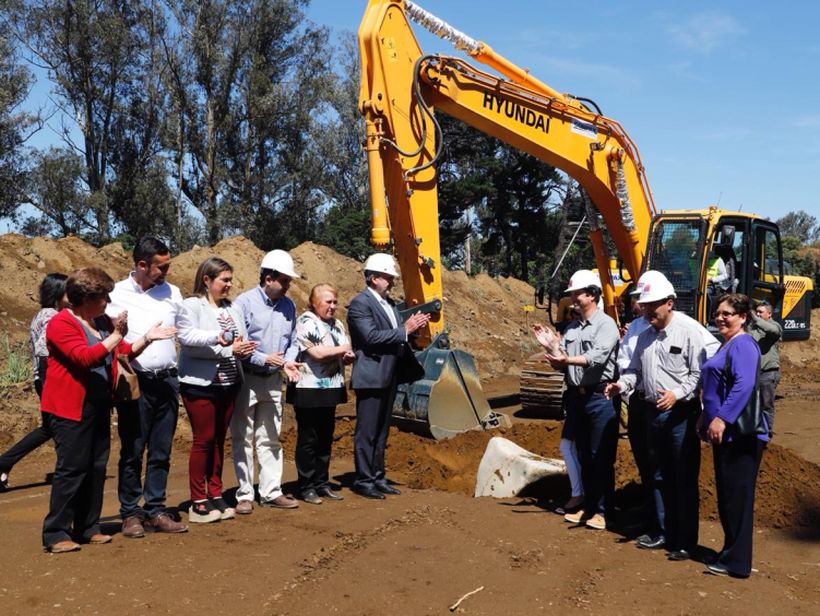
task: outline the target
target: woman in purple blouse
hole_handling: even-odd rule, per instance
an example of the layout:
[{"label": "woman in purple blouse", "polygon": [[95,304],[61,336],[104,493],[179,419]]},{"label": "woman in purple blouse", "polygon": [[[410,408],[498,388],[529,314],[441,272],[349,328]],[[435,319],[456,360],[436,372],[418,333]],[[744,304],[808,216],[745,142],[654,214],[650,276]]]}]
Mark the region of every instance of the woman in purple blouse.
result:
[{"label": "woman in purple blouse", "polygon": [[756,479],[767,435],[739,435],[735,433],[735,422],[756,390],[760,353],[758,345],[752,337],[744,332],[754,319],[748,296],[738,294],[726,294],[719,298],[714,321],[725,342],[714,356],[702,365],[703,416],[701,435],[713,448],[719,514],[724,533],[724,545],[715,562],[707,566],[707,571],[715,575],[746,578],[750,575],[752,566],[753,512]]}]

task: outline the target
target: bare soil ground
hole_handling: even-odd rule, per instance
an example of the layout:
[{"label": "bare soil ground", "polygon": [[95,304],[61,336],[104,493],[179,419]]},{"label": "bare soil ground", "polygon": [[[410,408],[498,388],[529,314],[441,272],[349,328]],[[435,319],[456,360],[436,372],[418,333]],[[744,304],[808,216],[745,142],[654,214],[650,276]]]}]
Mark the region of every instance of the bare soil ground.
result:
[{"label": "bare soil ground", "polygon": [[[457,614],[521,614],[562,611],[602,614],[711,613],[820,614],[820,374],[820,311],[815,311],[813,340],[783,346],[784,377],[779,392],[775,441],[765,453],[757,491],[755,573],[746,581],[708,577],[698,562],[669,563],[661,553],[636,550],[628,540],[636,530],[629,525],[636,475],[626,440],[619,443],[618,476],[621,532],[598,532],[568,525],[550,509],[567,494],[565,480],[536,485],[527,497],[500,500],[471,498],[478,463],[490,434],[470,433],[440,444],[394,430],[386,456],[390,476],[401,484],[403,495],[374,503],[343,490],[345,501],[284,511],[261,509],[238,520],[193,528],[185,535],[126,540],[118,533],[110,546],[88,546],[73,555],[46,555],[40,548],[40,527],[48,505],[49,488],[43,479],[55,463],[50,444],[20,463],[11,476],[12,489],[0,497],[0,614],[154,614],[223,611],[251,614],[445,614],[460,596],[483,586],[462,602]],[[521,417],[515,402],[519,361],[531,353],[523,304],[531,303],[532,289],[520,281],[446,274],[447,314],[455,342],[476,355],[486,391],[515,423],[503,435],[535,453],[557,457],[559,422]],[[129,258],[117,244],[98,251],[75,239],[55,240],[0,236],[0,328],[21,344],[36,308],[35,290],[42,275],[93,263],[103,265],[116,279],[128,272]],[[314,244],[304,244],[292,252],[308,280],[296,285],[291,294],[301,309],[311,285],[328,279],[339,285],[343,304],[360,288],[361,265]],[[236,237],[210,249],[198,249],[175,258],[171,280],[188,292],[196,265],[209,254],[219,254],[234,265],[238,292],[254,284],[261,252],[248,241]],[[0,448],[4,448],[37,422],[37,400],[30,385],[0,387]],[[701,556],[719,548],[722,536],[716,514],[711,454],[705,447],[701,475]],[[339,407],[332,473],[341,486],[349,486],[352,468],[353,406]],[[191,433],[182,412],[169,484],[169,504],[184,509],[187,498],[187,455]],[[115,431],[104,505],[105,531],[119,533],[116,487],[117,440]],[[286,482],[293,482],[294,421],[285,409]],[[229,486],[234,478],[229,465],[224,473]]]}]

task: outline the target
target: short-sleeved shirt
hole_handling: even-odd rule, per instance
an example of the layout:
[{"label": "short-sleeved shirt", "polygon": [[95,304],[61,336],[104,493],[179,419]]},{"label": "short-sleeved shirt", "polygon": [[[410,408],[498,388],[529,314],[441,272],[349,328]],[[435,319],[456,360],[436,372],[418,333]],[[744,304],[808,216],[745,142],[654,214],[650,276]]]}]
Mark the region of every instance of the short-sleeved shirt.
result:
[{"label": "short-sleeved shirt", "polygon": [[344,388],[344,365],[340,356],[326,361],[319,361],[306,352],[309,348],[322,345],[327,346],[340,346],[348,343],[349,339],[340,320],[335,319],[331,322],[324,321],[311,311],[306,311],[296,321],[296,338],[299,351],[299,361],[304,364],[301,369],[300,379],[295,385],[297,389],[309,388],[314,389]]}]

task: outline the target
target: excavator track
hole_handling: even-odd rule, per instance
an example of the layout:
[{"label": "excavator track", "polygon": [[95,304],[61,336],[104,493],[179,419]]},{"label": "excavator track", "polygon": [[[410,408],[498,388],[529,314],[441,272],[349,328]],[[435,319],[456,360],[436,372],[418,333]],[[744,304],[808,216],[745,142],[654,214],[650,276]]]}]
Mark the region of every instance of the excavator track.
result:
[{"label": "excavator track", "polygon": [[545,418],[556,419],[562,419],[564,415],[562,400],[564,374],[553,369],[544,357],[544,353],[537,353],[529,358],[523,365],[520,378],[520,397],[522,409],[525,413]]}]

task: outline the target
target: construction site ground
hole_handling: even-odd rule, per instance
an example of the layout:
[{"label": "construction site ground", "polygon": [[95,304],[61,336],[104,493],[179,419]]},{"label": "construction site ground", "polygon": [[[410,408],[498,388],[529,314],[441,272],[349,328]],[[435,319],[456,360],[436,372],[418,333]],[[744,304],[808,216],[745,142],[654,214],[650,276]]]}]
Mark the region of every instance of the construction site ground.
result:
[{"label": "construction site ground", "polygon": [[[618,532],[602,532],[569,525],[551,510],[569,492],[566,480],[542,482],[524,496],[508,499],[472,498],[477,467],[491,433],[469,432],[443,443],[392,430],[387,453],[388,474],[402,488],[402,495],[375,502],[351,494],[353,402],[339,407],[331,471],[346,500],[289,511],[256,508],[253,515],[216,524],[195,526],[185,535],[155,535],[129,540],[121,537],[116,488],[118,445],[114,426],[103,514],[104,531],[114,533],[114,542],[66,555],[48,555],[41,550],[40,531],[50,492],[46,479],[54,464],[54,449],[48,444],[21,462],[11,474],[11,489],[0,496],[0,614],[189,614],[221,612],[252,614],[443,614],[469,592],[454,613],[490,615],[571,612],[598,614],[715,613],[820,614],[820,332],[820,311],[814,310],[812,340],[782,345],[783,380],[778,391],[776,437],[764,454],[757,494],[754,568],[750,580],[705,576],[701,562],[668,562],[662,551],[641,551],[632,544],[637,476],[626,439],[620,441],[617,466]],[[495,409],[510,415],[514,425],[500,434],[537,454],[557,458],[560,422],[525,416],[517,402],[519,365],[535,350],[527,331],[534,316],[522,308],[532,302],[532,289],[521,281],[445,272],[445,308],[454,343],[476,355],[485,390]],[[25,350],[28,323],[36,310],[36,286],[44,274],[96,263],[117,279],[127,274],[130,259],[118,244],[97,250],[76,239],[56,240],[8,235],[0,237],[0,325],[12,348]],[[329,280],[339,286],[342,305],[362,286],[361,265],[320,246],[305,243],[293,251],[298,271],[307,274],[290,292],[301,311],[311,285]],[[174,258],[170,280],[189,292],[196,265],[209,254],[218,254],[234,265],[238,293],[254,284],[261,252],[247,240],[235,237],[209,249],[197,249]],[[4,449],[37,423],[37,398],[30,384],[0,386],[0,448]],[[711,452],[704,446],[701,473],[701,559],[720,548],[722,535],[717,517]],[[168,503],[185,517],[190,427],[182,410],[169,479]],[[293,491],[295,424],[290,407],[285,409],[285,491]],[[236,487],[230,462],[225,469],[226,486]]]}]

